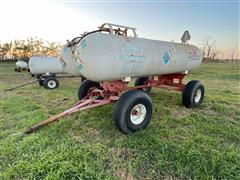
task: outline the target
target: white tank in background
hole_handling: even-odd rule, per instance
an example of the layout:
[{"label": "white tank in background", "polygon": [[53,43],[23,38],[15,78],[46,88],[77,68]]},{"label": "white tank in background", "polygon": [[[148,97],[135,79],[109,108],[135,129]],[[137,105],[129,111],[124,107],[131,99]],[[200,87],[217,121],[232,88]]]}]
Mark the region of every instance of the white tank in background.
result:
[{"label": "white tank in background", "polygon": [[39,82],[39,85],[42,86],[47,89],[53,89],[58,88],[59,84],[59,82],[56,77],[56,74],[60,74],[63,73],[63,66],[60,60],[60,58],[52,57],[31,57],[29,61],[29,69],[32,75],[36,76]]},{"label": "white tank in background", "polygon": [[26,70],[28,70],[28,64],[24,61],[19,60],[16,62],[16,66],[15,70],[16,72],[20,72]]},{"label": "white tank in background", "polygon": [[[193,45],[188,44],[184,42],[180,43],[168,42],[156,40],[152,40],[143,38],[138,38],[134,28],[119,26],[125,28],[126,30],[119,33],[125,33],[121,35],[113,33],[112,24],[105,24],[99,29],[107,29],[103,26],[107,25],[109,26],[108,31],[111,33],[93,33],[83,37],[74,53],[76,58],[77,66],[83,76],[90,80],[98,82],[100,81],[119,80],[128,77],[141,77],[166,74],[178,73],[197,68],[202,63],[202,55],[200,49]],[[132,30],[133,32],[133,37],[129,37],[125,31]]]},{"label": "white tank in background", "polygon": [[23,69],[27,69],[28,65],[25,61],[18,60],[16,63],[16,67],[19,68]]},{"label": "white tank in background", "polygon": [[67,73],[71,75],[77,76],[81,76],[80,72],[77,67],[76,64],[76,59],[73,55],[72,51],[76,50],[74,46],[68,47],[66,44],[62,49],[60,56],[60,58],[48,57],[31,57],[29,61],[29,69],[32,75],[37,77],[39,81],[39,86],[43,86],[47,89],[54,89],[58,87],[59,85],[56,75],[59,74]]},{"label": "white tank in background", "polygon": [[63,66],[60,60],[60,58],[54,57],[31,57],[29,61],[29,68],[31,73],[35,75],[44,74],[46,73],[55,74],[63,73]]}]

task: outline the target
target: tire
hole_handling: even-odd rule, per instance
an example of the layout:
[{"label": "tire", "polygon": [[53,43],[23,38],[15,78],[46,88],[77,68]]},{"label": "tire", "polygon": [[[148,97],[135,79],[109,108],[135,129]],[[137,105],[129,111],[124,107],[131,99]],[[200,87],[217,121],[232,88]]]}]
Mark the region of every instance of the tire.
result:
[{"label": "tire", "polygon": [[182,101],[184,106],[188,108],[196,108],[202,103],[204,96],[205,90],[204,92],[204,87],[201,83],[200,81],[196,80],[192,80],[186,85],[182,95]]},{"label": "tire", "polygon": [[[138,86],[147,84],[146,83],[146,81],[150,78],[148,77],[139,77],[141,78],[137,78],[135,82],[135,87]],[[148,88],[139,88],[139,89],[144,91],[149,94],[152,88],[150,87]]]},{"label": "tire", "polygon": [[43,86],[43,80],[42,79],[38,79],[39,85],[42,86]]},{"label": "tire", "polygon": [[59,87],[59,83],[57,79],[54,77],[47,77],[43,80],[42,85],[45,87],[43,88],[50,89],[54,89]]},{"label": "tire", "polygon": [[88,78],[82,77],[81,78],[81,82],[82,82]]},{"label": "tire", "polygon": [[86,79],[85,81],[84,79],[83,83],[82,81],[78,90],[78,96],[79,100],[83,99],[86,95],[87,96],[89,89],[95,87],[99,89],[100,89],[100,84],[98,82],[94,82]]},{"label": "tire", "polygon": [[[133,91],[128,91],[121,96],[118,101],[115,108],[114,117],[115,124],[119,131],[120,130],[122,133],[127,134],[132,133],[140,130],[146,128],[151,120],[153,108],[151,99],[149,95],[141,90],[131,90]],[[140,114],[133,114],[138,112],[143,112],[141,113],[146,115],[144,116]]]}]

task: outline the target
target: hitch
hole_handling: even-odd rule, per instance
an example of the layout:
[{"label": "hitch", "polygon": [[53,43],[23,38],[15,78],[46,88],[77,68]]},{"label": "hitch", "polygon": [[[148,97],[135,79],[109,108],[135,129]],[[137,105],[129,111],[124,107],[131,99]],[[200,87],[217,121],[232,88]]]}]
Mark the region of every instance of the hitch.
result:
[{"label": "hitch", "polygon": [[102,100],[88,99],[84,99],[82,100],[81,100],[77,103],[71,108],[59,114],[55,115],[44,121],[34,126],[33,126],[24,132],[24,133],[28,134],[32,133],[46,125],[50,123],[58,121],[61,118],[74,113],[77,112],[88,109],[94,108],[99,106],[103,106],[104,105],[109,104],[115,100],[113,99]]}]

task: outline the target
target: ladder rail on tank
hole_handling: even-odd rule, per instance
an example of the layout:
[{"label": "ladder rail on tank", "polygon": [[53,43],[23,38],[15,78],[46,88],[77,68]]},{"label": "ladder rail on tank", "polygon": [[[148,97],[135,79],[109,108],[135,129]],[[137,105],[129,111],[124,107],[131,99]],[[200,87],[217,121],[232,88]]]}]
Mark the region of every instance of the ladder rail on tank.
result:
[{"label": "ladder rail on tank", "polygon": [[138,36],[136,32],[137,29],[133,27],[126,26],[120,25],[109,23],[103,23],[99,28],[100,30],[104,30],[110,32],[110,34],[115,34],[124,36],[128,36],[128,30],[131,30],[133,34],[133,38],[137,38]]}]

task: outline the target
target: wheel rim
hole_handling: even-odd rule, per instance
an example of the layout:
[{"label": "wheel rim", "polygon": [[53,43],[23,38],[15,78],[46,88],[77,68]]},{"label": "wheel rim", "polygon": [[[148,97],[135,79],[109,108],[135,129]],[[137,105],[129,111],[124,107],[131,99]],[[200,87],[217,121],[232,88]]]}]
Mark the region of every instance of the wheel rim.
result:
[{"label": "wheel rim", "polygon": [[134,106],[131,112],[130,117],[131,122],[135,125],[138,125],[142,123],[146,115],[147,111],[146,112],[146,108],[143,104],[139,104],[135,106]]},{"label": "wheel rim", "polygon": [[198,89],[195,94],[195,95],[194,99],[197,104],[200,100],[202,95],[202,93],[200,89]]},{"label": "wheel rim", "polygon": [[52,89],[56,87],[56,82],[53,80],[49,80],[47,84],[48,84],[48,87]]}]

